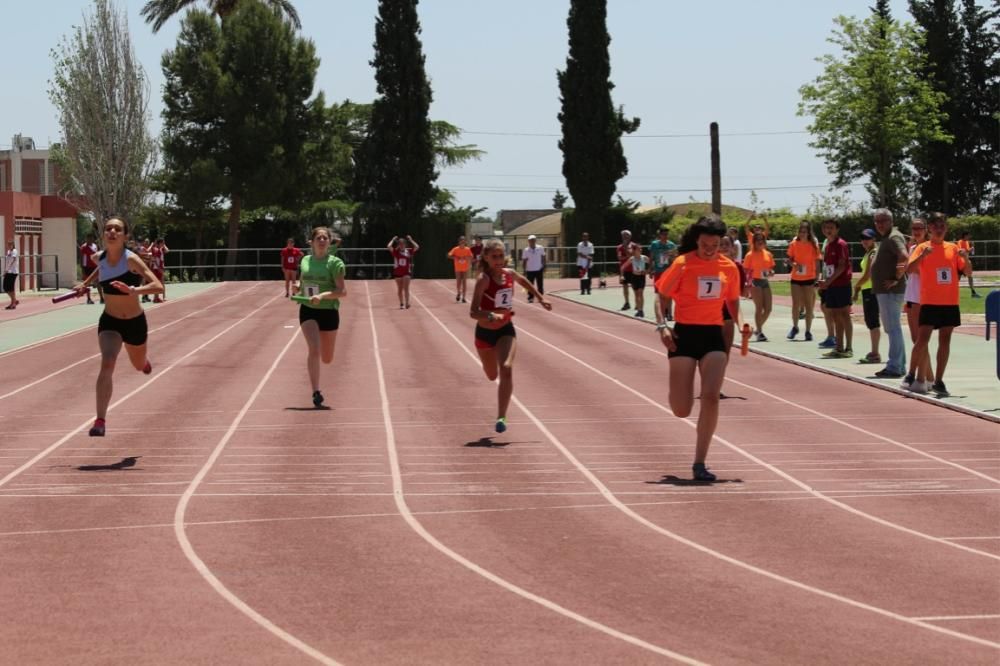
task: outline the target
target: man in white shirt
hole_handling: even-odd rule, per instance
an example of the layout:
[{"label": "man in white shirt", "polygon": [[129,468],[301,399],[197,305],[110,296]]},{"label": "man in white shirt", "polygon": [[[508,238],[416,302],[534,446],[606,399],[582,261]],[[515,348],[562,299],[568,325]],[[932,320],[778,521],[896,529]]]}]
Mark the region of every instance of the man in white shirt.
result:
[{"label": "man in white shirt", "polygon": [[7,242],[4,262],[3,289],[10,299],[10,304],[4,309],[14,310],[19,302],[15,294],[16,284],[19,273],[19,268],[18,255],[13,239]]},{"label": "man in white shirt", "polygon": [[594,247],[589,238],[589,233],[583,232],[581,241],[577,246],[577,265],[579,269],[581,295],[589,295],[591,292],[591,270],[593,262],[594,251]]},{"label": "man in white shirt", "polygon": [[[522,250],[522,262],[523,270],[528,281],[535,285],[540,294],[544,294],[544,271],[546,264],[546,252],[544,246],[538,245],[537,240],[535,235],[529,235],[528,240],[528,247]],[[533,297],[529,294],[527,301],[530,303],[533,302]]]},{"label": "man in white shirt", "polygon": [[742,263],[743,255],[743,249],[742,244],[739,239],[739,230],[735,227],[728,227],[728,234],[732,240],[735,250],[737,263]]}]

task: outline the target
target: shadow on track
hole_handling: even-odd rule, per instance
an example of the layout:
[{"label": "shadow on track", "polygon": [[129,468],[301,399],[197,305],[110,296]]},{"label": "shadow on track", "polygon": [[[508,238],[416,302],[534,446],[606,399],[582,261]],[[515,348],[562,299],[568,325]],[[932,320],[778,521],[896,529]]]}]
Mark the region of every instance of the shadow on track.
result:
[{"label": "shadow on track", "polygon": [[493,437],[483,437],[478,440],[465,443],[464,447],[494,448],[503,448],[509,445],[511,442],[493,442]]},{"label": "shadow on track", "polygon": [[128,471],[135,466],[137,461],[141,456],[127,457],[117,462],[105,465],[82,465],[75,468],[79,471],[106,471],[123,470]]},{"label": "shadow on track", "polygon": [[284,410],[289,411],[306,411],[310,412],[315,411],[327,411],[332,409],[332,407],[325,405],[318,405],[320,406],[304,407],[285,407]]},{"label": "shadow on track", "polygon": [[660,485],[689,486],[708,486],[727,483],[743,483],[742,479],[725,479],[719,478],[714,481],[702,481],[690,479],[684,479],[671,475],[664,475],[659,481],[646,481],[645,484]]}]

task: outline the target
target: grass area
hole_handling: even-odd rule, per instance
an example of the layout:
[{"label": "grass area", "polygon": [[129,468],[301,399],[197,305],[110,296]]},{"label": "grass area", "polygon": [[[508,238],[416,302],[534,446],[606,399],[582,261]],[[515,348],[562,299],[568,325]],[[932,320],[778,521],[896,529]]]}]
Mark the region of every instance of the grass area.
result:
[{"label": "grass area", "polygon": [[[971,293],[967,286],[963,286],[960,290],[960,311],[964,314],[985,314],[985,297],[994,287],[979,286],[976,291],[983,297],[979,298],[972,298]],[[786,281],[771,281],[770,286],[774,295],[790,296],[790,290],[791,284]]]}]

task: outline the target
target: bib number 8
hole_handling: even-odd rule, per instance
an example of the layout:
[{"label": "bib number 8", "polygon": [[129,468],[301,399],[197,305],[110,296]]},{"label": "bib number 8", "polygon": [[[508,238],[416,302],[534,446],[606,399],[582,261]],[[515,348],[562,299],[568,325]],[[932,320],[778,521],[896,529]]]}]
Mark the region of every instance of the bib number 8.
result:
[{"label": "bib number 8", "polygon": [[936,272],[937,279],[937,283],[941,285],[948,285],[952,283],[952,269],[946,267],[944,268],[939,268]]}]

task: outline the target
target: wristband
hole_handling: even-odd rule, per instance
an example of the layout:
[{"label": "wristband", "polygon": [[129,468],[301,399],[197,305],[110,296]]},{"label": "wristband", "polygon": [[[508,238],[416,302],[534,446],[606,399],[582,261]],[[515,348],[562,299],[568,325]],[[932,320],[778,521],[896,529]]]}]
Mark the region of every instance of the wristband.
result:
[{"label": "wristband", "polygon": [[669,328],[667,323],[665,322],[661,322],[657,324],[656,325],[656,329],[657,331],[661,331]]}]

